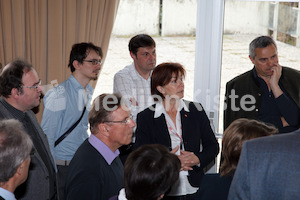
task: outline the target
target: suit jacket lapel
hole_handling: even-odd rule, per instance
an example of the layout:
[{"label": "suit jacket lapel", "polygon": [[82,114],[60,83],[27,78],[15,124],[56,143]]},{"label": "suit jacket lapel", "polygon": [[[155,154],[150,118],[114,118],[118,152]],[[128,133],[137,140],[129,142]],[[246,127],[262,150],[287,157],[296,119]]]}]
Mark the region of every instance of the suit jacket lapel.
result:
[{"label": "suit jacket lapel", "polygon": [[163,114],[157,118],[154,118],[154,126],[155,126],[153,130],[156,132],[154,134],[156,135],[157,141],[161,141],[160,143],[170,148],[171,146],[171,142],[169,133],[164,114]]}]

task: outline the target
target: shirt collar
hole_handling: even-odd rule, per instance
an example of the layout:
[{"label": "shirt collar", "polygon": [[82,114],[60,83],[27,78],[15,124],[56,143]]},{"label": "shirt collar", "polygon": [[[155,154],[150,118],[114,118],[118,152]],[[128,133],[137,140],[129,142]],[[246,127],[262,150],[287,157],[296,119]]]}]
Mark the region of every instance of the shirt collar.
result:
[{"label": "shirt collar", "polygon": [[[70,82],[71,80],[71,85],[73,86],[75,90],[79,90],[82,89],[80,90],[84,89],[83,87],[73,75],[71,74],[69,78]],[[86,91],[87,93],[89,92],[93,92],[93,89],[91,85],[89,83],[86,87]]]},{"label": "shirt collar", "polygon": [[6,200],[16,200],[15,195],[11,192],[7,190],[5,190],[5,189],[0,187],[0,193],[1,195],[0,196],[2,197]]},{"label": "shirt collar", "polygon": [[130,70],[130,72],[132,76],[135,80],[140,79],[147,81],[150,81],[151,79],[151,77],[153,70],[151,72],[149,77],[147,78],[149,79],[144,79],[138,72],[135,67],[134,61],[131,65],[131,66],[133,69],[134,70]]},{"label": "shirt collar", "polygon": [[88,140],[91,145],[101,154],[109,165],[113,162],[115,158],[119,156],[120,153],[118,149],[114,152],[112,152],[110,148],[104,143],[102,141],[92,134],[91,134]]},{"label": "shirt collar", "polygon": [[[161,116],[161,115],[166,113],[165,109],[161,100],[160,102],[156,103],[155,109],[154,118],[157,118]],[[187,112],[189,112],[189,110],[187,106],[181,98],[179,101],[179,109],[177,110],[181,111],[183,109]]]}]

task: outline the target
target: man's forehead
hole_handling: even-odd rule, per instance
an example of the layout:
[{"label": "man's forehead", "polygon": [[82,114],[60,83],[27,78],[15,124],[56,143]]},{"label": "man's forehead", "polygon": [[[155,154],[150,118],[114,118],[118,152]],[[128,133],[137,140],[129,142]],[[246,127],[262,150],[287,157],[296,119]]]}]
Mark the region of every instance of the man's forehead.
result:
[{"label": "man's forehead", "polygon": [[151,46],[147,47],[140,47],[138,48],[138,52],[142,53],[146,52],[150,52],[155,51],[155,47],[154,46]]}]

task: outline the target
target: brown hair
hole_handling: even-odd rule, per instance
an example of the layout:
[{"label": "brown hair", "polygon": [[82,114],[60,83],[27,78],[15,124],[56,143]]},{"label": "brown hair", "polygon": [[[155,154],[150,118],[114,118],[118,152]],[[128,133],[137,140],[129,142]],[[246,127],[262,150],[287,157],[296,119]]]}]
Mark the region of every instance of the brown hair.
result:
[{"label": "brown hair", "polygon": [[172,79],[172,75],[175,74],[177,76],[177,80],[179,77],[179,73],[181,73],[184,78],[185,76],[185,70],[181,64],[177,63],[163,63],[159,65],[153,70],[153,72],[151,78],[151,94],[154,95],[158,95],[164,99],[164,95],[160,93],[157,89],[157,86],[164,86],[168,84],[171,80]]},{"label": "brown hair", "polygon": [[245,141],[255,138],[272,135],[279,132],[273,125],[268,125],[262,122],[256,120],[250,119],[241,118],[232,122],[225,131],[223,136],[222,145],[222,154],[224,159],[222,163],[220,168],[221,176],[224,176],[229,174],[233,175],[238,163],[242,148]]},{"label": "brown hair", "polygon": [[97,126],[101,123],[103,123],[110,120],[110,114],[114,111],[118,109],[122,105],[121,96],[118,94],[107,94],[105,93],[100,95],[94,99],[92,107],[89,113],[88,118],[90,125],[90,129],[92,134],[96,134],[97,132]]}]

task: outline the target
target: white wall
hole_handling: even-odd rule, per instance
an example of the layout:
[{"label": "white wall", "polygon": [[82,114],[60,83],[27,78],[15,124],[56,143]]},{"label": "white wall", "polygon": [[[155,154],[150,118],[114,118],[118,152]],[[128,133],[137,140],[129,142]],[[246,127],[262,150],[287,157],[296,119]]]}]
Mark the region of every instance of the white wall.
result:
[{"label": "white wall", "polygon": [[124,36],[129,35],[133,35],[141,33],[146,33],[150,35],[159,35],[159,0],[120,0],[120,2],[117,15],[112,34],[115,35],[122,35]]},{"label": "white wall", "polygon": [[[112,34],[120,36],[129,36],[141,33],[146,33],[152,35],[159,35],[160,11],[160,0],[120,0],[119,8],[118,11]],[[230,0],[225,0],[224,27],[224,34],[242,33],[249,34],[267,34],[268,15],[269,13],[269,2],[250,1]],[[163,0],[161,25],[161,32],[162,36],[181,35],[195,35],[197,15],[197,0]]]},{"label": "white wall", "polygon": [[163,0],[162,13],[162,36],[173,35],[195,35],[197,10],[197,0]]},{"label": "white wall", "polygon": [[249,34],[267,34],[267,29],[269,9],[269,2],[253,2],[255,1],[249,2],[243,1],[229,0],[225,0],[224,27],[224,34],[242,33]]}]

